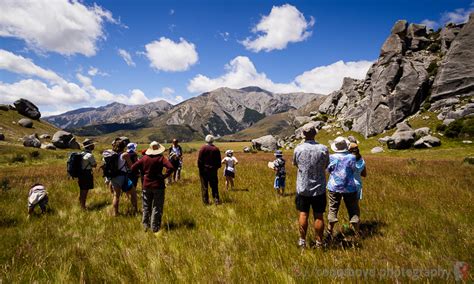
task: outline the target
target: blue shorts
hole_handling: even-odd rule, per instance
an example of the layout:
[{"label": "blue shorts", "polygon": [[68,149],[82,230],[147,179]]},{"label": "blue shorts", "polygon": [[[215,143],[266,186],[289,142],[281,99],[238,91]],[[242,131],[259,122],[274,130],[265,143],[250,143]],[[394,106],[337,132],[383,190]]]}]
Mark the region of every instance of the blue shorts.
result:
[{"label": "blue shorts", "polygon": [[277,177],[279,176],[275,177],[274,186],[275,189],[284,188],[285,188],[285,177]]}]

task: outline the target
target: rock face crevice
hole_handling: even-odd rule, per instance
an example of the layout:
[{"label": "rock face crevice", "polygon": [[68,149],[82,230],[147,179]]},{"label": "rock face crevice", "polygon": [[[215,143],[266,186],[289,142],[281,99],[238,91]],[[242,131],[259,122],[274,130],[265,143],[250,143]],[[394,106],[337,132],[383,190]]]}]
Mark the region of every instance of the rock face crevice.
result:
[{"label": "rock face crevice", "polygon": [[385,130],[391,129],[411,115],[419,111],[423,103],[428,99],[438,108],[442,108],[445,104],[437,100],[455,97],[471,97],[474,93],[474,19],[472,14],[468,23],[457,25],[449,24],[440,31],[427,31],[426,26],[417,24],[409,24],[404,20],[397,21],[394,25],[390,34],[382,46],[378,60],[370,67],[364,80],[344,79],[341,89],[328,95],[325,101],[320,105],[319,112],[332,117],[343,125],[351,125],[351,129],[362,134],[367,137],[381,133]]}]

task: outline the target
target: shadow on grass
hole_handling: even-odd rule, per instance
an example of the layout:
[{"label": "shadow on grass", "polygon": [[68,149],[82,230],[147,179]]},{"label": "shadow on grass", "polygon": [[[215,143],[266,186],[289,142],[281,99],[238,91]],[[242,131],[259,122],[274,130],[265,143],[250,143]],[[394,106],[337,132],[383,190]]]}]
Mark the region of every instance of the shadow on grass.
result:
[{"label": "shadow on grass", "polygon": [[16,218],[6,217],[8,216],[2,216],[0,219],[0,228],[7,228],[17,226],[19,222]]},{"label": "shadow on grass", "polygon": [[190,219],[183,219],[182,221],[176,222],[172,220],[164,224],[163,228],[167,231],[171,231],[183,228],[183,229],[190,230],[194,229],[196,228],[196,224],[194,220]]},{"label": "shadow on grass", "polygon": [[106,207],[110,204],[109,202],[104,200],[105,201],[95,202],[93,203],[88,205],[88,210],[93,211],[99,211]]},{"label": "shadow on grass", "polygon": [[297,194],[294,192],[290,192],[292,193],[285,193],[284,192],[283,197],[295,196]]},{"label": "shadow on grass", "polygon": [[380,228],[385,226],[386,223],[379,221],[372,220],[370,221],[365,221],[360,223],[359,228],[359,236],[357,237],[352,229],[341,227],[334,236],[328,240],[328,249],[341,249],[358,248],[362,248],[360,241],[377,236],[381,236]]},{"label": "shadow on grass", "polygon": [[231,190],[228,191],[231,192],[249,192],[249,189],[247,188],[235,188]]}]

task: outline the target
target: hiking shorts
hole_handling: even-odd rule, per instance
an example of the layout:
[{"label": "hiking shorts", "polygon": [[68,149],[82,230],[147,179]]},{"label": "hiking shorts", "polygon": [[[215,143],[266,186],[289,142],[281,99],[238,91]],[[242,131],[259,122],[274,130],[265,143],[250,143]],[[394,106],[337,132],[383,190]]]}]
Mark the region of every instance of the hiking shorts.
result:
[{"label": "hiking shorts", "polygon": [[125,173],[124,175],[120,175],[112,178],[111,180],[111,184],[114,188],[118,188],[122,189],[123,188],[127,177]]},{"label": "hiking shorts", "polygon": [[326,198],[326,193],[323,194],[315,196],[305,196],[297,194],[295,198],[295,201],[296,209],[301,212],[309,213],[311,207],[313,210],[313,212],[315,219],[317,214],[324,214],[327,203]]},{"label": "hiking shorts", "polygon": [[275,189],[284,188],[285,188],[285,177],[277,177],[279,176],[275,177],[274,186]]},{"label": "hiking shorts", "polygon": [[78,178],[78,183],[80,190],[89,190],[94,188],[94,182],[93,177],[92,170],[85,170]]}]

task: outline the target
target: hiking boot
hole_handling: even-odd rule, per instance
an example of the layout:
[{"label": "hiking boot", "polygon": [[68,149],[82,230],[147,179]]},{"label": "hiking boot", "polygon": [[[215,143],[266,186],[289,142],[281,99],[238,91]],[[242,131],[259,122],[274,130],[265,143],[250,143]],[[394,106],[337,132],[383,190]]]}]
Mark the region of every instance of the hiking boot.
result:
[{"label": "hiking boot", "polygon": [[298,242],[298,248],[303,249],[307,248],[306,247],[306,242],[305,240],[300,238]]}]

